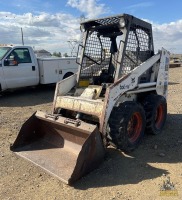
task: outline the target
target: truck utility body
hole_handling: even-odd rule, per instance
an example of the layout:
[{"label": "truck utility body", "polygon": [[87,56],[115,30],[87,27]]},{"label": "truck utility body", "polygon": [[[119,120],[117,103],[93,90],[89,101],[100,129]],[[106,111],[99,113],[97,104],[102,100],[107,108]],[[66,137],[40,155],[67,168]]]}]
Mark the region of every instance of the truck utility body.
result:
[{"label": "truck utility body", "polygon": [[41,84],[47,84],[56,83],[61,80],[77,72],[78,70],[78,66],[76,63],[76,58],[72,57],[58,58],[51,57],[39,58],[36,57],[33,50],[30,46],[14,46],[16,47],[8,46],[0,46],[0,91],[4,91],[4,90],[24,87],[31,86],[35,86]]}]

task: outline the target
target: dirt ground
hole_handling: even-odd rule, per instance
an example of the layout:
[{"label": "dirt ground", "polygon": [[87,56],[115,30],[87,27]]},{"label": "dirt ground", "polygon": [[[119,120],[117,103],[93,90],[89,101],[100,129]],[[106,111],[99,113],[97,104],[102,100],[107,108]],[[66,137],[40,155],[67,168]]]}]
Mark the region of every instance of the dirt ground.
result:
[{"label": "dirt ground", "polygon": [[[43,170],[27,161],[15,155],[9,148],[14,141],[23,122],[27,119],[37,110],[50,111],[52,104],[54,92],[54,87],[42,87],[20,90],[12,92],[7,92],[0,96],[0,200],[60,200],[64,199],[87,200],[99,199],[106,200],[112,199],[132,200],[143,199],[147,200],[166,199],[182,199],[182,100],[182,68],[170,68],[170,76],[168,102],[168,118],[164,129],[161,134],[156,136],[150,135],[145,135],[143,142],[135,151],[127,155],[114,149],[108,149],[105,161],[101,164],[99,168],[89,174],[80,180],[72,187],[66,185]],[[160,189],[168,177],[170,177],[170,183],[173,182],[174,188],[174,193],[160,193]]]}]

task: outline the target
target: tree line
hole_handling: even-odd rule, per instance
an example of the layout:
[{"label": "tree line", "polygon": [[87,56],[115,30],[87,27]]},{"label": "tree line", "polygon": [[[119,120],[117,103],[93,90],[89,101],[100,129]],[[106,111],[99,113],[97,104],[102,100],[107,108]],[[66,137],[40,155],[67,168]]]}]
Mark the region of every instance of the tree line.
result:
[{"label": "tree line", "polygon": [[65,52],[62,56],[61,52],[53,52],[53,54],[51,55],[58,57],[68,57],[68,54],[66,53]]}]

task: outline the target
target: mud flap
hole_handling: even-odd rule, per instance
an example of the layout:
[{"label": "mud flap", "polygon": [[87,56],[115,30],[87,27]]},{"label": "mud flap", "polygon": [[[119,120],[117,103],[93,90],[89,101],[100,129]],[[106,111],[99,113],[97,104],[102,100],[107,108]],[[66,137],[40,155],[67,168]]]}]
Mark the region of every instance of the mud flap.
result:
[{"label": "mud flap", "polygon": [[97,126],[89,124],[83,122],[75,124],[76,123],[69,123],[65,117],[59,117],[51,118],[41,111],[37,111],[24,123],[14,143],[11,147],[12,152],[13,151],[18,155],[32,162],[58,178],[62,181],[68,184],[72,184],[86,174],[98,167],[98,166],[102,161],[104,157],[105,151],[102,141],[100,133]]}]

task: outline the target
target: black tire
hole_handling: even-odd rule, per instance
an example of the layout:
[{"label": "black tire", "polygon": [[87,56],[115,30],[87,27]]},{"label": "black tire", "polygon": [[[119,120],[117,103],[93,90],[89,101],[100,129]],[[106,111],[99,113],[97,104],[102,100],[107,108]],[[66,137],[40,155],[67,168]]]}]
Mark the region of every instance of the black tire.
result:
[{"label": "black tire", "polygon": [[68,72],[64,75],[63,79],[67,78],[72,75],[74,74],[72,72]]},{"label": "black tire", "polygon": [[159,134],[162,130],[165,124],[167,116],[167,104],[166,100],[163,96],[152,94],[148,96],[147,96],[143,103],[144,111],[145,109],[146,121],[146,132],[152,134]]},{"label": "black tire", "polygon": [[144,134],[145,127],[146,123],[145,117],[145,113],[142,106],[139,104],[135,102],[125,102],[116,107],[114,107],[111,113],[108,123],[107,132],[108,130],[108,137],[115,146],[119,149],[126,151],[130,151],[136,148],[140,142]]}]

